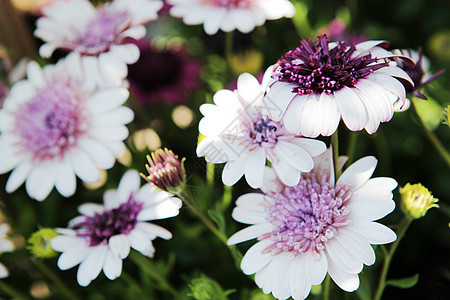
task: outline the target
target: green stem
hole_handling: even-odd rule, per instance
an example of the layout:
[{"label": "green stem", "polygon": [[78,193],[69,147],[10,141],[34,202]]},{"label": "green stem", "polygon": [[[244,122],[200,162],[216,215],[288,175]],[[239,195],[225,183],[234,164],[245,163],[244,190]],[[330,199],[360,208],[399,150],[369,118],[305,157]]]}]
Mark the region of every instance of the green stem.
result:
[{"label": "green stem", "polygon": [[24,300],[29,298],[27,295],[23,294],[7,283],[3,280],[0,280],[0,290],[4,292],[6,294],[10,296],[14,299]]},{"label": "green stem", "polygon": [[225,211],[229,206],[232,200],[232,195],[233,187],[231,186],[224,185],[224,191],[221,206],[222,211]]},{"label": "green stem", "polygon": [[178,294],[178,291],[159,273],[151,266],[149,265],[149,261],[147,260],[144,261],[144,257],[138,253],[134,251],[132,251],[129,256],[130,258],[138,267],[143,268],[143,271],[157,281],[160,285],[162,289],[167,291],[169,292],[177,298]]},{"label": "green stem", "polygon": [[391,246],[385,257],[382,269],[380,276],[378,287],[373,300],[380,300],[386,285],[386,280],[391,261],[396,250],[400,242],[412,221],[413,220],[405,216],[399,224],[399,228],[397,232],[397,238],[395,242]]},{"label": "green stem", "polygon": [[329,300],[330,298],[330,293],[331,279],[329,274],[327,274],[324,280],[323,285],[323,300]]},{"label": "green stem", "polygon": [[336,183],[338,179],[340,174],[339,165],[339,151],[338,134],[338,130],[336,130],[333,134],[331,138],[332,151],[333,157],[334,173],[335,177],[335,181]]},{"label": "green stem", "polygon": [[225,33],[225,43],[224,56],[227,62],[228,65],[232,55],[233,49],[233,31],[231,31]]},{"label": "green stem", "polygon": [[412,98],[411,100],[412,106],[411,104],[411,109],[421,128],[431,143],[437,151],[438,153],[446,163],[449,168],[450,166],[450,154],[442,144],[435,134],[430,130],[428,129],[420,116],[417,111],[416,103],[416,99]]},{"label": "green stem", "polygon": [[214,183],[215,169],[215,164],[207,162],[206,177],[207,182],[208,186],[209,187],[213,187]]},{"label": "green stem", "polygon": [[49,279],[53,282],[53,283],[64,296],[68,299],[76,300],[79,299],[64,283],[50,268],[41,261],[37,259],[32,259],[32,261],[39,270]]},{"label": "green stem", "polygon": [[221,232],[218,229],[212,221],[191,201],[190,197],[183,192],[182,192],[177,194],[177,195],[183,202],[187,206],[193,211],[216,237],[226,245],[227,245],[227,237]]},{"label": "green stem", "polygon": [[348,159],[347,162],[347,166],[350,166],[354,161],[354,159],[358,135],[359,132],[355,131],[350,133],[350,138],[349,138],[347,154]]}]

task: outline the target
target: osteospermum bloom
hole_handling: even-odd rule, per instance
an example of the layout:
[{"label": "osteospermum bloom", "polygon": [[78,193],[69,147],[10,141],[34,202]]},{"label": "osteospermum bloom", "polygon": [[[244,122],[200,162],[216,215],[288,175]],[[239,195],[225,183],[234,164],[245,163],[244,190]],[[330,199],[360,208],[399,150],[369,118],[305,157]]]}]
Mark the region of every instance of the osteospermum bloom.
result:
[{"label": "osteospermum bloom", "polygon": [[144,105],[158,102],[162,102],[170,104],[179,104],[187,102],[189,93],[197,88],[200,84],[200,75],[201,65],[189,55],[184,46],[167,45],[162,49],[155,46],[147,39],[143,39],[134,42],[139,48],[140,52],[140,56],[138,61],[128,67],[128,78],[130,93],[138,102]]},{"label": "osteospermum bloom", "polygon": [[[347,127],[354,132],[364,129],[371,134],[378,129],[380,122],[387,122],[392,118],[394,111],[394,106],[402,107],[405,102],[406,96],[405,88],[398,79],[402,79],[413,85],[411,78],[400,68],[390,61],[397,56],[382,48],[388,44],[384,41],[368,41],[355,44],[346,44],[345,42],[329,43],[327,36],[319,36],[319,40],[316,44],[310,40],[302,40],[300,46],[293,51],[289,51],[278,62],[279,66],[275,72],[267,95],[264,99],[270,118],[276,121],[283,120],[288,131],[308,137],[316,137],[320,134],[326,136],[333,134],[337,128],[341,118]],[[402,57],[406,62],[413,63],[406,58]]]},{"label": "osteospermum bloom", "polygon": [[34,62],[29,62],[27,70],[28,79],[14,84],[0,111],[0,174],[12,171],[6,184],[7,193],[15,191],[25,181],[26,191],[30,197],[40,201],[45,199],[54,186],[61,195],[68,197],[73,195],[76,189],[76,176],[87,182],[97,182],[100,178],[99,169],[109,169],[114,165],[116,158],[122,154],[125,148],[122,141],[129,135],[125,124],[133,120],[134,115],[132,110],[121,105],[128,99],[128,91],[123,88],[106,88],[93,85],[81,64],[80,57],[76,54],[72,54],[65,59],[60,61],[55,65],[47,65],[42,69]]},{"label": "osteospermum bloom", "polygon": [[155,250],[151,241],[158,237],[168,240],[173,236],[169,231],[160,226],[146,222],[147,221],[168,218],[178,215],[181,204],[181,200],[163,191],[155,189],[150,183],[140,187],[140,177],[137,171],[131,170],[125,173],[121,179],[117,190],[107,190],[103,197],[104,205],[92,203],[82,204],[78,210],[83,215],[73,219],[70,223],[68,229],[57,229],[61,235],[51,239],[51,245],[53,249],[62,253],[58,260],[58,266],[62,271],[80,264],[77,273],[77,281],[82,286],[86,286],[99,275],[102,269],[108,279],[113,280],[120,276],[122,269],[122,260],[126,258],[132,248],[149,257],[153,257]]},{"label": "osteospermum bloom", "polygon": [[[14,244],[8,239],[7,238],[7,234],[10,229],[9,225],[5,223],[4,224],[0,224],[0,253],[6,252],[10,252],[14,250]],[[1,262],[0,265],[0,279],[3,278],[7,277],[9,274],[8,270]]]},{"label": "osteospermum bloom", "polygon": [[266,294],[271,293],[278,299],[286,299],[291,296],[295,299],[303,299],[307,297],[312,285],[320,285],[327,272],[338,286],[345,291],[355,291],[359,285],[359,275],[364,265],[372,265],[375,261],[375,253],[370,244],[390,243],[396,239],[395,233],[384,225],[374,222],[383,217],[394,209],[395,205],[391,191],[397,186],[397,182],[390,178],[370,178],[378,161],[373,157],[365,157],[359,160],[346,169],[335,182],[330,150],[321,155],[315,158],[315,167],[310,173],[303,173],[298,185],[291,187],[282,184],[272,176],[268,176],[261,193],[252,193],[241,196],[236,202],[237,207],[233,210],[232,217],[239,222],[252,225],[230,236],[229,245],[257,238],[258,242],[247,251],[242,260],[241,267],[245,274],[255,274],[255,282]]},{"label": "osteospermum bloom", "polygon": [[97,79],[105,78],[109,81],[115,78],[115,84],[120,85],[122,79],[126,77],[127,71],[126,64],[135,63],[139,57],[139,48],[131,42],[129,38],[139,39],[145,36],[146,30],[143,24],[157,18],[157,12],[163,5],[162,1],[152,0],[115,0],[95,8],[88,0],[61,0],[53,2],[43,9],[43,16],[38,20],[35,35],[45,42],[40,48],[39,53],[44,57],[49,57],[58,48],[77,52],[85,58],[83,62],[90,71],[103,75]]},{"label": "osteospermum bloom", "polygon": [[[326,147],[323,142],[297,136],[286,131],[282,123],[270,120],[267,116],[263,116],[261,103],[268,77],[267,75],[260,86],[258,80],[248,73],[239,75],[236,91],[220,90],[214,96],[214,104],[203,104],[199,109],[204,116],[199,124],[199,132],[206,137],[199,144],[197,148],[197,156],[205,156],[206,162],[215,163],[226,163],[222,175],[223,183],[232,186],[244,175],[249,185],[255,188],[261,187],[267,159],[271,163],[281,180],[288,185],[296,185],[300,179],[300,173],[310,171],[313,167],[313,157],[325,152]],[[265,73],[270,75],[270,71]]]},{"label": "osteospermum bloom", "polygon": [[173,6],[170,11],[171,16],[182,17],[185,24],[192,25],[203,24],[205,32],[209,35],[217,33],[219,29],[226,32],[232,31],[236,29],[244,33],[249,33],[257,26],[263,25],[266,20],[272,20],[284,17],[293,17],[295,13],[295,7],[288,0],[167,0]]}]

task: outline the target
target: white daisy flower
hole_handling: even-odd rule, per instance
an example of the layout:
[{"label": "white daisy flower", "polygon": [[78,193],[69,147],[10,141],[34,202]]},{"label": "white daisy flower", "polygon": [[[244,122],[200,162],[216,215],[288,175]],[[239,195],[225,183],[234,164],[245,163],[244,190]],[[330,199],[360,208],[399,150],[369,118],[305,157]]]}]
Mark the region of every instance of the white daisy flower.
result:
[{"label": "white daisy flower", "polygon": [[[301,45],[294,50],[287,52],[285,56],[279,60],[279,66],[274,73],[270,88],[264,100],[266,106],[272,109],[268,110],[269,117],[275,121],[283,120],[287,131],[309,137],[326,136],[332,135],[336,130],[341,119],[350,130],[357,131],[364,129],[371,135],[378,129],[380,122],[387,122],[393,117],[394,107],[401,107],[405,104],[406,94],[405,89],[399,79],[414,85],[407,73],[390,60],[399,56],[387,51],[381,47],[388,45],[383,41],[369,41],[348,45],[344,42],[336,43],[329,43],[327,36],[319,36],[319,40],[316,44],[309,40],[302,40]],[[413,64],[408,58],[402,57],[407,62]]]},{"label": "white daisy flower", "polygon": [[26,190],[30,197],[40,201],[44,200],[54,187],[65,197],[73,195],[76,189],[76,175],[84,181],[93,183],[100,179],[99,169],[109,169],[114,165],[115,161],[124,151],[123,140],[128,137],[128,131],[125,125],[133,120],[134,115],[132,110],[121,105],[128,99],[128,91],[123,88],[105,88],[93,85],[90,74],[82,67],[80,56],[74,53],[54,65],[48,65],[41,69],[36,62],[29,62],[27,69],[28,79],[14,84],[0,111],[0,175],[13,170],[6,184],[6,190],[9,194],[14,191],[25,181]]},{"label": "white daisy flower", "polygon": [[137,46],[126,39],[130,38],[139,39],[145,37],[146,31],[144,24],[157,18],[157,12],[162,6],[164,2],[157,0],[115,0],[96,8],[87,0],[62,0],[53,2],[43,9],[43,16],[38,19],[35,35],[45,42],[40,48],[40,55],[44,57],[50,57],[56,48],[64,49],[77,52],[84,57],[85,63],[92,72],[96,72],[102,75],[98,80],[104,79],[109,83],[120,85],[127,74],[127,64],[134,64],[139,59],[139,50]]},{"label": "white daisy flower", "polygon": [[[7,234],[10,229],[9,225],[5,223],[1,224],[0,225],[0,253],[8,252],[12,252],[14,250],[14,246],[12,242],[8,239],[7,238]],[[6,278],[9,274],[8,270],[1,262],[0,265],[0,279],[2,278]]]},{"label": "white daisy flower", "polygon": [[311,286],[321,284],[327,273],[341,289],[351,292],[359,287],[359,275],[364,265],[372,265],[375,261],[375,253],[371,245],[390,243],[396,239],[396,234],[384,225],[374,222],[391,212],[395,206],[391,191],[397,186],[397,182],[390,178],[370,178],[378,161],[372,156],[362,158],[347,168],[335,183],[330,150],[315,159],[315,167],[310,173],[302,173],[302,178],[297,186],[291,187],[283,185],[272,176],[268,176],[262,193],[252,193],[241,196],[236,202],[237,206],[232,213],[233,218],[239,222],[252,225],[230,236],[227,244],[231,245],[256,238],[258,242],[247,251],[241,262],[241,268],[246,275],[255,274],[255,282],[266,294],[271,293],[278,299],[286,299],[292,296],[295,299],[305,299],[310,292]]},{"label": "white daisy flower", "polygon": [[173,236],[169,231],[157,225],[145,222],[146,221],[168,218],[178,215],[181,205],[181,200],[166,192],[157,189],[148,183],[140,188],[140,177],[137,171],[131,170],[125,173],[121,179],[117,190],[107,190],[103,197],[104,205],[92,203],[82,204],[78,210],[83,215],[73,219],[69,225],[70,229],[60,229],[56,230],[62,235],[56,237],[51,240],[51,245],[53,249],[62,253],[58,260],[58,267],[62,270],[66,270],[80,264],[77,274],[77,281],[82,286],[86,286],[99,275],[102,269],[108,279],[113,280],[121,276],[122,266],[122,260],[126,258],[132,248],[149,257],[153,257],[155,250],[151,241],[158,237],[168,240]]},{"label": "white daisy flower", "polygon": [[261,102],[270,72],[268,70],[261,86],[257,79],[248,73],[241,74],[238,79],[236,91],[220,90],[214,96],[214,104],[204,104],[199,108],[204,117],[199,124],[199,132],[206,137],[197,146],[197,156],[205,156],[206,161],[212,163],[226,163],[222,175],[223,183],[229,186],[233,185],[244,175],[249,185],[256,189],[262,186],[264,171],[267,159],[271,163],[281,180],[288,185],[296,185],[300,179],[301,172],[309,172],[313,167],[313,157],[323,153],[326,149],[325,144],[321,141],[303,138],[287,132],[282,123],[273,121],[262,115]]},{"label": "white daisy flower", "polygon": [[248,33],[254,30],[255,26],[260,26],[264,24],[266,20],[272,20],[284,17],[292,18],[295,14],[295,7],[288,0],[166,0],[173,5],[170,11],[171,16],[183,18],[183,22],[189,25],[203,24],[205,32],[209,35],[217,33],[219,29],[226,32],[232,31],[236,29],[244,33]]}]

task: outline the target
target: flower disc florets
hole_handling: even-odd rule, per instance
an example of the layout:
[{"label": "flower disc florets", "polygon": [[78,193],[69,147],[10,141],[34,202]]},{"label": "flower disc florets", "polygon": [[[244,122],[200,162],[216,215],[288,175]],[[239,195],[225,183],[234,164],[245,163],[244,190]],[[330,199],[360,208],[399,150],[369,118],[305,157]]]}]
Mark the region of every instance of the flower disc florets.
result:
[{"label": "flower disc florets", "polygon": [[315,93],[319,94],[323,92],[329,95],[335,91],[342,89],[345,86],[352,87],[361,79],[381,68],[388,66],[388,61],[384,60],[380,61],[369,53],[366,55],[355,57],[351,57],[356,50],[354,45],[348,45],[344,42],[330,44],[326,35],[318,36],[319,40],[316,44],[311,39],[305,40],[301,40],[300,46],[293,50],[288,51],[283,58],[279,59],[278,79],[279,81],[297,84],[298,86],[293,88],[292,92],[302,95]]},{"label": "flower disc florets", "polygon": [[91,247],[103,244],[107,244],[112,236],[123,234],[129,234],[134,228],[137,222],[137,217],[142,208],[143,203],[135,200],[132,193],[127,202],[121,204],[116,208],[99,213],[94,214],[93,216],[84,216],[84,220],[73,225],[74,229],[78,230],[77,236],[86,238],[87,244]]},{"label": "flower disc florets", "polygon": [[335,188],[330,185],[325,174],[319,181],[315,172],[302,173],[302,178],[297,186],[290,187],[286,186],[282,192],[274,195],[275,201],[273,205],[266,207],[267,216],[266,220],[275,226],[272,232],[259,237],[259,240],[270,239],[274,243],[265,249],[264,253],[271,253],[275,255],[285,252],[289,252],[295,255],[295,256],[308,251],[312,251],[318,254],[326,248],[326,242],[337,235],[338,228],[345,227],[352,223],[347,218],[349,211],[345,205],[351,199],[351,193],[348,192],[349,186],[341,188]]}]

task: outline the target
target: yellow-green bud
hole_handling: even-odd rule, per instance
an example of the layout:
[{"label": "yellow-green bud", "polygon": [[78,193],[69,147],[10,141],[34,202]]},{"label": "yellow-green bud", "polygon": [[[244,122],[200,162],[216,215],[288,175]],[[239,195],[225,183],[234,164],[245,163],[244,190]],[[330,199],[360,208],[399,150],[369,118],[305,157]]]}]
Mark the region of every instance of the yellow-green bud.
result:
[{"label": "yellow-green bud", "polygon": [[57,252],[51,248],[50,241],[59,234],[54,230],[50,228],[42,228],[32,234],[28,240],[28,244],[27,248],[35,257],[40,258],[50,258],[56,256]]},{"label": "yellow-green bud", "polygon": [[439,207],[437,203],[438,199],[433,197],[430,191],[421,184],[412,184],[408,183],[403,187],[399,189],[401,197],[401,208],[404,214],[408,217],[412,219],[417,219],[423,217],[430,208],[435,207]]},{"label": "yellow-green bud", "polygon": [[204,275],[200,277],[192,280],[189,286],[191,290],[190,296],[197,300],[224,300],[228,299],[227,295],[233,292],[232,290],[227,291],[223,291],[219,284],[215,281],[211,279]]}]

